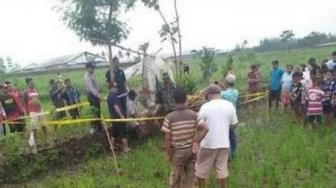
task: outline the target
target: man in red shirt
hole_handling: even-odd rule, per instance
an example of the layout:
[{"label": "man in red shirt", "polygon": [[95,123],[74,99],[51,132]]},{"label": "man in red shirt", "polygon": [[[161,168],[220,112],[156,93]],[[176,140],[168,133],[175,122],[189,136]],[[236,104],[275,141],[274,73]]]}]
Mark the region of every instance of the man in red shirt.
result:
[{"label": "man in red shirt", "polygon": [[22,116],[24,112],[22,104],[22,102],[20,107],[19,103],[20,101],[15,98],[11,93],[10,91],[11,91],[7,84],[6,83],[2,89],[3,93],[4,94],[0,95],[0,104],[1,102],[3,108],[6,115],[6,119],[10,122],[9,123],[10,132],[23,132],[25,124],[24,119],[22,119]]},{"label": "man in red shirt", "polygon": [[5,84],[8,90],[9,94],[10,95],[15,99],[15,103],[16,102],[21,113],[21,115],[25,115],[26,111],[23,104],[23,97],[22,93],[19,89],[14,86],[13,85],[10,81],[6,81]]},{"label": "man in red shirt", "polygon": [[27,89],[24,94],[24,102],[27,113],[30,117],[31,126],[33,134],[35,140],[35,144],[31,147],[33,147],[33,153],[36,153],[36,142],[37,130],[40,126],[41,127],[45,137],[47,136],[47,130],[45,117],[43,114],[41,104],[39,98],[39,94],[35,87],[33,80],[30,78],[26,78]]}]

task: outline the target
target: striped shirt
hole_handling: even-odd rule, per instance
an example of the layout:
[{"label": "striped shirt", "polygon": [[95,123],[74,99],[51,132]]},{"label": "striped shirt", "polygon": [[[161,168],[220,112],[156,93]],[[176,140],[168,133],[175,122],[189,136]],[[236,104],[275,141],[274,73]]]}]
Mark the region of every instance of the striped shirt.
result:
[{"label": "striped shirt", "polygon": [[324,85],[323,90],[325,93],[323,101],[323,105],[326,106],[330,106],[332,103],[332,98],[335,92],[336,86],[335,82],[332,80],[327,80]]},{"label": "striped shirt", "polygon": [[324,92],[320,89],[317,87],[312,87],[308,89],[305,98],[306,96],[307,105],[308,103],[307,113],[308,117],[310,115],[322,115],[323,113],[322,103],[324,96]]},{"label": "striped shirt", "polygon": [[179,109],[168,114],[165,119],[163,125],[161,129],[164,133],[171,133],[172,137],[172,147],[175,149],[181,149],[191,147],[192,145],[196,130],[197,126],[199,123],[198,117],[196,112],[186,109]]}]

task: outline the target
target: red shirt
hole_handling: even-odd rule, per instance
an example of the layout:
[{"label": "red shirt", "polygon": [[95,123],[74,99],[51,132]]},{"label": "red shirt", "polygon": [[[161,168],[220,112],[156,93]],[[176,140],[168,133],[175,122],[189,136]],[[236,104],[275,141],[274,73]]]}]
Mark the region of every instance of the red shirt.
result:
[{"label": "red shirt", "polygon": [[13,97],[20,111],[20,113],[22,113],[23,114],[25,110],[23,103],[23,97],[21,92],[19,91],[21,90],[16,89],[12,89],[14,90],[10,91],[9,95]]},{"label": "red shirt", "polygon": [[24,95],[25,103],[27,112],[30,113],[30,112],[34,112],[38,113],[41,112],[41,106],[39,100],[39,93],[34,89],[32,89],[28,88]]},{"label": "red shirt", "polygon": [[248,73],[248,80],[249,78],[248,87],[248,91],[251,92],[257,92],[259,89],[259,81],[261,76],[259,72],[260,71],[252,71]]},{"label": "red shirt", "polygon": [[307,111],[307,115],[321,115],[323,114],[323,110],[322,103],[324,97],[324,93],[320,88],[314,87],[312,87],[308,89],[306,95],[306,99],[308,106]]}]

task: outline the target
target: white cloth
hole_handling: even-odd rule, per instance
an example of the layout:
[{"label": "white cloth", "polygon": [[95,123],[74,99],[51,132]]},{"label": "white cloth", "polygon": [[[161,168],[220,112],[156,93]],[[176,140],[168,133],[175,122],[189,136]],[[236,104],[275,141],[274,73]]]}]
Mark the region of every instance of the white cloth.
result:
[{"label": "white cloth", "polygon": [[128,98],[127,103],[127,115],[129,116],[133,116],[137,115],[138,112],[137,99],[135,100],[134,101]]},{"label": "white cloth", "polygon": [[336,65],[336,64],[332,59],[330,60],[329,60],[326,64],[329,70],[333,70]]},{"label": "white cloth", "polygon": [[290,74],[286,71],[282,76],[281,80],[282,84],[282,90],[288,92],[290,91],[292,83],[292,77],[293,73],[291,72]]},{"label": "white cloth", "polygon": [[228,148],[230,147],[229,136],[229,130],[230,126],[238,123],[238,120],[235,107],[234,108],[233,104],[225,100],[220,99],[216,99],[208,102],[202,105],[199,114],[199,118],[204,121],[208,126],[209,131],[205,137],[201,142],[201,147],[211,149]]},{"label": "white cloth", "polygon": [[306,68],[303,73],[303,78],[305,81],[309,81],[310,79],[310,71]]}]

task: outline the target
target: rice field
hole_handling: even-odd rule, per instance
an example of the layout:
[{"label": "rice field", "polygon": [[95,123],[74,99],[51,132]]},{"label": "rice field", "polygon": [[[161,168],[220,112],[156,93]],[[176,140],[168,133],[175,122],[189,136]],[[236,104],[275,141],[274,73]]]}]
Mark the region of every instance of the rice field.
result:
[{"label": "rice field", "polygon": [[[281,111],[271,113],[268,122],[265,116],[266,112],[262,102],[257,109],[239,109],[240,125],[238,129],[239,143],[236,157],[230,164],[230,174],[228,185],[235,188],[246,187],[261,188],[276,187],[283,188],[292,187],[313,188],[336,187],[336,157],[335,153],[336,135],[335,122],[332,127],[319,127],[315,130],[311,131],[304,129],[301,121],[294,118],[290,113],[286,114]],[[116,175],[112,158],[108,152],[98,157],[89,157],[84,161],[76,166],[49,171],[41,176],[34,177],[23,183],[8,185],[2,187],[36,187],[87,188],[96,187],[100,188],[110,187],[131,188],[150,187],[159,188],[168,186],[169,166],[165,159],[163,148],[163,140],[160,134],[135,148],[130,153],[117,156],[122,172],[120,176]],[[278,59],[282,68],[287,64],[297,65],[307,62],[310,57],[315,57],[319,62],[328,57],[335,47],[311,48],[288,51],[279,51],[256,54],[253,60],[245,58],[241,53],[233,54],[234,60],[234,70],[237,77],[236,87],[243,93],[245,87],[246,75],[252,63],[260,63],[264,82],[267,83],[271,60]],[[48,99],[48,83],[51,78],[55,78],[57,74],[42,74],[40,75],[31,75],[34,79],[37,87],[43,95],[43,104],[46,109],[52,108]],[[195,58],[189,58],[185,60],[191,68],[189,79],[196,83],[196,88],[200,89],[206,85],[200,76],[199,59]],[[88,129],[75,126],[62,126],[58,130],[65,140],[72,136],[85,134]],[[82,79],[85,71],[65,72],[62,78],[70,78],[79,89],[83,92]],[[215,60],[219,69],[212,77],[211,81],[223,79],[222,68],[226,61],[226,56],[218,55]],[[24,77],[17,76],[8,78],[1,75],[0,80],[8,79],[12,81],[20,88],[24,88]],[[102,88],[106,88],[104,76],[105,70],[100,69],[96,71],[97,79]],[[132,79],[130,83],[131,87],[141,87],[139,79]],[[215,178],[212,174],[208,182],[208,187],[215,187]],[[19,138],[15,138],[18,148],[26,143]],[[6,151],[17,152],[14,146],[6,145]],[[2,140],[0,144],[9,143]]]}]

